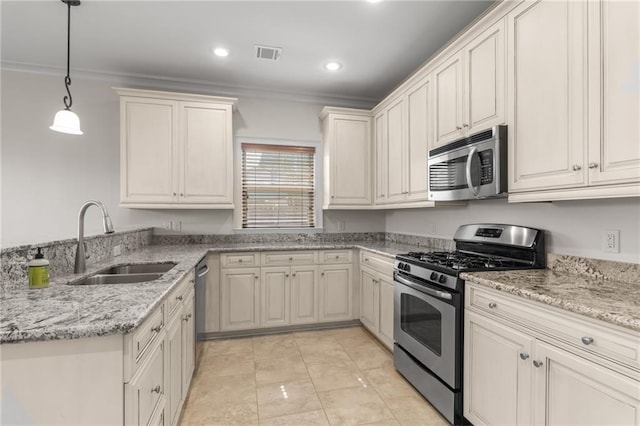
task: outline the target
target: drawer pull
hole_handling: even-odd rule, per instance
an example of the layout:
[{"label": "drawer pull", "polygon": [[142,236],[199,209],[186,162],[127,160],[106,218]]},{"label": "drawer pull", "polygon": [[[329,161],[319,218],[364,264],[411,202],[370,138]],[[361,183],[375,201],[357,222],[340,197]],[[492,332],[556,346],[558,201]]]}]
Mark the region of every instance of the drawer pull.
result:
[{"label": "drawer pull", "polygon": [[364,259],[367,263],[369,260],[369,258],[365,257]]},{"label": "drawer pull", "polygon": [[241,263],[243,262],[243,259],[239,259],[238,262]]},{"label": "drawer pull", "polygon": [[497,307],[497,304],[494,302],[490,302],[488,305],[489,308],[493,309]]},{"label": "drawer pull", "polygon": [[289,257],[289,261],[293,261],[293,257]]},{"label": "drawer pull", "polygon": [[151,331],[155,333],[159,333],[162,327],[163,326],[159,325],[154,327],[153,328],[152,326]]},{"label": "drawer pull", "polygon": [[534,360],[533,363],[533,365],[537,368],[541,367],[543,364],[543,362],[541,361]]},{"label": "drawer pull", "polygon": [[258,274],[254,275],[255,279],[258,279],[260,277],[257,275]]},{"label": "drawer pull", "polygon": [[150,390],[152,391],[150,392],[155,393],[160,393],[161,389],[162,388],[158,385]]},{"label": "drawer pull", "polygon": [[336,254],[335,259],[339,259],[340,257],[341,256],[337,255]]},{"label": "drawer pull", "polygon": [[529,358],[529,354],[523,352],[522,351],[519,355],[522,360],[525,360]]},{"label": "drawer pull", "polygon": [[178,297],[177,295],[176,300],[181,301],[183,300],[183,296],[181,295],[179,296]]},{"label": "drawer pull", "polygon": [[589,345],[593,343],[594,339],[592,337],[584,336],[586,337],[582,337],[581,340],[584,345]]},{"label": "drawer pull", "polygon": [[295,277],[296,275],[296,273],[293,273],[292,276]]},{"label": "drawer pull", "polygon": [[192,316],[192,314],[188,314],[184,316],[183,319],[185,322],[189,321]]},{"label": "drawer pull", "polygon": [[325,272],[321,272],[321,276],[324,276],[325,274]]}]

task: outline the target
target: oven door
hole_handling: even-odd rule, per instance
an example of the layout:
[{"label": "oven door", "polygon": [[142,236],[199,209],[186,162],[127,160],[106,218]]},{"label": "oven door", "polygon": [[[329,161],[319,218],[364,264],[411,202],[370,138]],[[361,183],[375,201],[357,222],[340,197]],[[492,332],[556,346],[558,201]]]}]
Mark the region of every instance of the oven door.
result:
[{"label": "oven door", "polygon": [[456,367],[460,358],[458,337],[459,339],[461,299],[460,294],[446,291],[405,275],[395,272],[394,277],[394,341],[453,389],[460,388],[460,377],[456,373]]}]

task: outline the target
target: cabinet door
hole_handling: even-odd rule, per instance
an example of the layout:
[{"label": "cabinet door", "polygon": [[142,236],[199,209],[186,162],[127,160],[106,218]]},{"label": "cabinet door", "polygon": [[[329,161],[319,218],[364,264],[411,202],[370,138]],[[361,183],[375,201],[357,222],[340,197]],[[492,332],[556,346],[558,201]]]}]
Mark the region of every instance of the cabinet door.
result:
[{"label": "cabinet door", "polygon": [[177,102],[165,100],[128,97],[121,97],[121,104],[121,200],[122,204],[131,203],[172,203],[178,200],[177,193],[178,189],[177,156],[175,141],[177,137]]},{"label": "cabinet door", "polygon": [[640,181],[640,83],[638,64],[640,53],[640,3],[636,1],[589,1],[589,104],[590,108],[589,155],[589,184],[606,184],[636,182]]},{"label": "cabinet door", "polygon": [[386,125],[387,131],[387,142],[388,146],[386,151],[387,155],[386,173],[386,197],[389,202],[403,201],[405,192],[404,187],[405,154],[404,117],[404,103],[401,97],[392,105],[387,109],[386,113],[387,121]]},{"label": "cabinet door", "polygon": [[260,306],[260,268],[245,268],[241,269],[228,269],[222,270],[221,277],[221,327],[222,331],[247,329],[257,328],[260,322],[259,318]]},{"label": "cabinet door", "polygon": [[464,416],[477,426],[484,425],[526,425],[532,423],[531,407],[532,365],[531,367],[533,338],[468,310],[465,314],[464,347]]},{"label": "cabinet door", "polygon": [[393,326],[394,301],[393,290],[393,280],[392,276],[387,276],[382,274],[378,274],[379,286],[379,332],[378,337],[384,345],[393,351]]},{"label": "cabinet door", "polygon": [[296,266],[291,268],[291,324],[295,324],[314,323],[318,321],[319,317],[318,307],[319,303],[318,282],[318,270],[317,266]]},{"label": "cabinet door", "polygon": [[352,292],[353,282],[351,265],[327,265],[319,267],[320,277],[320,321],[343,321],[352,319]]},{"label": "cabinet door", "polygon": [[331,118],[333,130],[330,162],[331,166],[331,186],[330,205],[371,205],[370,148],[370,118],[341,116]]},{"label": "cabinet door", "polygon": [[[173,319],[167,328],[167,336],[168,370],[169,385],[168,388],[168,402],[169,424],[173,425],[177,423],[183,398],[182,387],[183,389],[183,351],[182,320],[182,314],[178,313]],[[180,312],[182,309],[182,304],[180,304]]]},{"label": "cabinet door", "polygon": [[376,273],[366,268],[361,268],[360,281],[360,320],[371,332],[377,335],[378,333],[379,321],[379,308],[377,303],[379,298],[379,285],[376,278]]},{"label": "cabinet door", "polygon": [[463,98],[462,91],[462,55],[456,54],[441,65],[433,72],[434,82],[434,87],[435,137],[434,146],[439,146],[445,143],[460,137],[462,129]]},{"label": "cabinet door", "polygon": [[387,150],[388,146],[387,141],[387,128],[386,124],[387,118],[386,110],[376,115],[374,119],[375,127],[374,131],[375,143],[375,176],[375,200],[377,204],[380,204],[386,202],[386,186],[387,164]]},{"label": "cabinet door", "polygon": [[264,327],[273,326],[280,326],[289,324],[290,306],[290,267],[263,267],[261,270],[261,301],[260,305],[261,315],[260,325]]},{"label": "cabinet door", "polygon": [[182,363],[183,371],[182,392],[183,398],[186,397],[193,375],[195,367],[195,327],[194,304],[194,291],[191,290],[185,299],[182,320],[182,336],[183,344]]},{"label": "cabinet door", "polygon": [[541,367],[534,368],[535,409],[534,414],[536,424],[559,425],[636,425],[640,424],[640,382],[612,371],[604,367],[551,345],[537,341],[535,351],[535,359]]},{"label": "cabinet door", "polygon": [[472,133],[500,124],[504,123],[505,85],[505,56],[504,21],[501,20],[478,36],[465,47],[464,54],[465,84],[465,118],[462,126],[467,132]]},{"label": "cabinet door", "polygon": [[587,2],[564,0],[542,0],[538,2],[523,2],[507,15],[508,49],[508,97],[509,191],[514,192],[527,190],[582,186],[586,184],[584,157],[585,138],[586,92],[585,9]]},{"label": "cabinet door", "polygon": [[180,176],[181,176],[180,203],[203,204],[232,204],[233,176],[233,163],[231,126],[231,105],[214,105],[196,102],[180,102],[180,112],[181,134],[179,139],[181,147]]},{"label": "cabinet door", "polygon": [[405,187],[406,199],[413,201],[426,200],[428,196],[428,181],[427,166],[428,150],[431,144],[431,109],[430,105],[431,93],[431,80],[429,76],[410,89],[407,95],[407,114],[408,128],[406,144],[405,173],[406,182]]}]

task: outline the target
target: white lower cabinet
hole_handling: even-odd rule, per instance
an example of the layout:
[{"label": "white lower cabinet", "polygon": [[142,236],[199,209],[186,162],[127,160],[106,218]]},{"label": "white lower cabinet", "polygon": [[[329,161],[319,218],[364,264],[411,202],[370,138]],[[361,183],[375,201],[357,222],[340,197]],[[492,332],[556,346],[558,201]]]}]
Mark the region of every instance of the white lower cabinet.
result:
[{"label": "white lower cabinet", "polygon": [[165,369],[166,343],[164,339],[160,339],[153,347],[150,351],[148,358],[131,381],[125,385],[125,423],[128,425],[147,425],[157,406],[161,409],[164,404],[166,392]]},{"label": "white lower cabinet", "polygon": [[360,281],[360,319],[363,325],[391,350],[393,349],[393,259],[380,255],[362,251],[361,256]]},{"label": "white lower cabinet", "polygon": [[352,296],[353,286],[351,250],[326,250],[316,251],[302,250],[258,253],[229,253],[221,255],[220,293],[221,331],[230,331],[315,323],[320,322],[352,320]]},{"label": "white lower cabinet", "polygon": [[[609,334],[600,334],[607,326],[595,321],[587,321],[578,315],[559,313],[536,304],[468,284],[466,297],[464,359],[464,416],[475,425],[525,425],[534,424],[557,425],[640,425],[640,371],[633,356],[633,348],[640,351],[640,335],[612,327]],[[573,344],[570,337],[578,329],[583,337]],[[597,353],[610,349],[620,351],[623,357],[611,352],[605,357]],[[617,346],[610,346],[607,338],[619,340]],[[554,324],[553,328],[548,328],[548,323]],[[531,316],[538,315],[540,320]]]},{"label": "white lower cabinet", "polygon": [[319,267],[320,283],[320,322],[343,321],[352,319],[352,294],[353,288],[352,265],[322,265]]},{"label": "white lower cabinet", "polygon": [[221,273],[221,330],[224,331],[257,328],[260,323],[260,268],[254,267],[253,268],[223,269]]},{"label": "white lower cabinet", "polygon": [[169,423],[174,425],[177,421],[180,413],[180,408],[183,398],[182,386],[183,386],[182,373],[182,323],[180,315],[175,315],[168,325],[166,338],[167,342],[169,388],[166,411],[169,413]]}]

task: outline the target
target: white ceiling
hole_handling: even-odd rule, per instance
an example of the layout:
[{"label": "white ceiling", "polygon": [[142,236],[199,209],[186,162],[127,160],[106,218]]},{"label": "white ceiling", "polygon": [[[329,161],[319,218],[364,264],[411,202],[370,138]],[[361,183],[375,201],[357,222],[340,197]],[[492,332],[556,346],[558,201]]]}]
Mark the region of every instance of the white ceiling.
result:
[{"label": "white ceiling", "polygon": [[[452,37],[490,6],[494,1],[469,0],[415,1],[386,1],[374,3],[363,1],[151,1],[83,0],[82,5],[71,10],[71,73],[83,71],[230,87],[267,90],[374,102],[381,99]],[[66,66],[66,6],[58,0],[40,1],[3,1],[0,6],[3,67],[25,65],[63,70]],[[265,44],[284,48],[281,60],[274,62],[255,59],[254,44]],[[325,71],[322,66],[330,58],[344,63],[343,69],[335,74]],[[211,48],[219,45],[229,48],[231,55],[225,59],[212,56]]]}]

